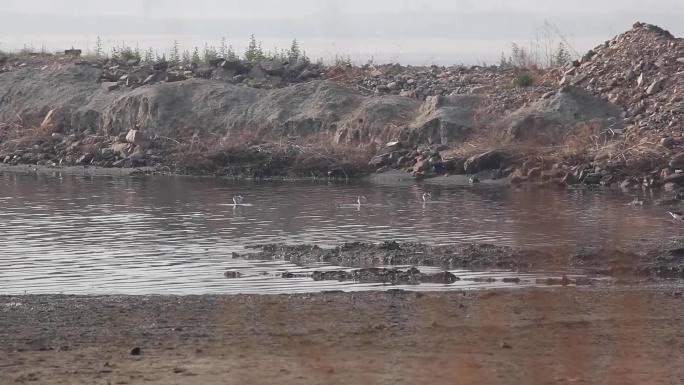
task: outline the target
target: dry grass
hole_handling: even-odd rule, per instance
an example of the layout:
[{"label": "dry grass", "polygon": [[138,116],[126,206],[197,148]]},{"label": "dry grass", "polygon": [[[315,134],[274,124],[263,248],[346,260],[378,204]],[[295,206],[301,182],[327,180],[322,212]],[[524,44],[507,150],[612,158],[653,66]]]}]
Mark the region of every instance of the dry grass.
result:
[{"label": "dry grass", "polygon": [[331,144],[330,138],[325,139],[321,136],[305,138],[281,138],[269,140],[252,129],[238,132],[232,132],[223,137],[196,133],[189,137],[174,140],[175,144],[169,150],[171,159],[176,169],[189,173],[219,173],[239,177],[244,176],[265,177],[278,176],[323,177],[332,176],[347,177],[368,171],[368,162],[376,150],[371,146],[351,147]]},{"label": "dry grass", "polygon": [[644,141],[634,145],[634,139],[612,130],[599,122],[583,122],[568,128],[562,138],[553,144],[542,144],[531,141],[513,141],[509,139],[501,128],[492,125],[484,126],[473,134],[467,141],[450,150],[441,154],[446,158],[465,158],[494,149],[501,150],[510,155],[513,164],[521,164],[526,161],[531,160],[540,165],[547,166],[559,163],[569,166],[590,163],[596,160],[600,160],[623,168],[628,172],[636,174],[640,172],[649,171],[663,164],[666,158],[664,149],[660,144]]},{"label": "dry grass", "polygon": [[30,125],[25,122],[21,115],[17,113],[15,119],[8,122],[0,123],[0,144],[4,149],[12,151],[29,148],[35,144],[39,144],[49,139],[54,131],[53,127],[49,125],[43,126]]}]

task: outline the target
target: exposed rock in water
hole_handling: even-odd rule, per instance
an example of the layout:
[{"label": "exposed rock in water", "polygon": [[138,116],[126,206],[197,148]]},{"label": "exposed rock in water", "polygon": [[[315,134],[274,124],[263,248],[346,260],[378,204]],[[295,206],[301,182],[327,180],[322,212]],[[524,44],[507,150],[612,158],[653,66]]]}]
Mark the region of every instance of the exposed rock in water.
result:
[{"label": "exposed rock in water", "polygon": [[[405,265],[422,266],[438,266],[446,270],[456,268],[481,269],[540,270],[582,269],[595,274],[617,276],[643,276],[684,278],[684,244],[678,240],[671,244],[650,246],[641,243],[625,250],[609,249],[589,249],[579,252],[541,251],[483,244],[457,244],[445,246],[430,246],[423,244],[388,242],[382,244],[348,243],[332,249],[325,249],[312,245],[289,246],[285,245],[264,245],[258,253],[233,254],[234,258],[266,260],[283,260],[302,265],[308,265],[320,262],[341,266],[360,268],[355,270],[316,271],[313,275],[314,280],[349,280],[406,284],[420,282],[449,283],[459,279],[449,273],[425,274],[414,268],[406,270],[370,266]],[[516,277],[503,281],[509,283],[517,283]],[[566,283],[582,284],[573,278]]]},{"label": "exposed rock in water", "polygon": [[239,278],[241,277],[241,273],[237,271],[232,270],[228,270],[224,272],[224,277],[227,278],[232,279]]},{"label": "exposed rock in water", "polygon": [[234,254],[234,257],[253,259],[278,260],[284,260],[303,265],[321,262],[325,262],[335,265],[352,267],[386,265],[411,265],[438,266],[446,268],[471,267],[523,268],[528,266],[529,261],[514,248],[484,244],[470,244],[447,246],[429,246],[422,244],[389,242],[379,245],[360,243],[347,243],[333,249],[323,249],[314,245],[287,246],[283,245],[267,245],[259,248],[261,252],[245,254]]},{"label": "exposed rock in water", "polygon": [[421,273],[417,268],[413,267],[406,270],[383,268],[366,268],[350,271],[315,271],[312,276],[315,281],[327,280],[348,281],[356,281],[364,283],[387,283],[396,285],[399,284],[416,284],[428,282],[449,284],[457,281],[460,279],[448,271],[431,274]]}]

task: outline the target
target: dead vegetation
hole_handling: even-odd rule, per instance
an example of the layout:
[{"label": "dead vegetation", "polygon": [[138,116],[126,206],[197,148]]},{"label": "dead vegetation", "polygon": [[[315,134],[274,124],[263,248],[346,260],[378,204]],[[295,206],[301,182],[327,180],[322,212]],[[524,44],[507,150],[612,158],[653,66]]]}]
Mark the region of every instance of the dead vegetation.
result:
[{"label": "dead vegetation", "polygon": [[369,173],[368,162],[375,151],[375,147],[369,145],[357,147],[331,144],[329,140],[292,138],[269,140],[248,131],[224,137],[213,135],[202,136],[195,134],[189,138],[177,139],[169,150],[171,167],[183,173],[196,174],[212,173],[234,177],[253,177],[257,178],[280,177],[349,178]]}]

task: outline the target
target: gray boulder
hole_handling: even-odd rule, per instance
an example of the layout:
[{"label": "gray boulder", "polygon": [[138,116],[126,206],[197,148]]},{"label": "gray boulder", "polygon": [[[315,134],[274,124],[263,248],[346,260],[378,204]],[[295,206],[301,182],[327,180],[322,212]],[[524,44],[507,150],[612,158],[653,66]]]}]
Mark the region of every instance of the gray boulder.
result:
[{"label": "gray boulder", "polygon": [[408,141],[416,143],[446,144],[453,141],[459,141],[468,137],[474,129],[475,124],[473,120],[474,112],[483,99],[480,95],[453,95],[451,96],[430,96],[420,108],[418,115],[408,126]]},{"label": "gray boulder", "polygon": [[464,166],[464,170],[466,174],[475,174],[482,171],[496,169],[500,168],[507,157],[505,153],[499,150],[491,150],[486,152],[472,156],[465,161]]}]

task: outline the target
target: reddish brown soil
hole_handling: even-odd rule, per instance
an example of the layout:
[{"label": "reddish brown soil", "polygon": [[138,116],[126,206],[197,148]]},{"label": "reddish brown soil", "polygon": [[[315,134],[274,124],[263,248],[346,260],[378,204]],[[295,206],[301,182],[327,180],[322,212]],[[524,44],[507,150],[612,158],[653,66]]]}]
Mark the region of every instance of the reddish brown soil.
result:
[{"label": "reddish brown soil", "polygon": [[[402,292],[378,293],[332,293],[284,296],[90,297],[44,296],[0,297],[0,384],[77,384],[529,384],[684,384],[684,298],[674,289],[624,288],[560,288],[499,291],[418,294]],[[129,354],[134,347],[141,347],[141,355]]]}]

